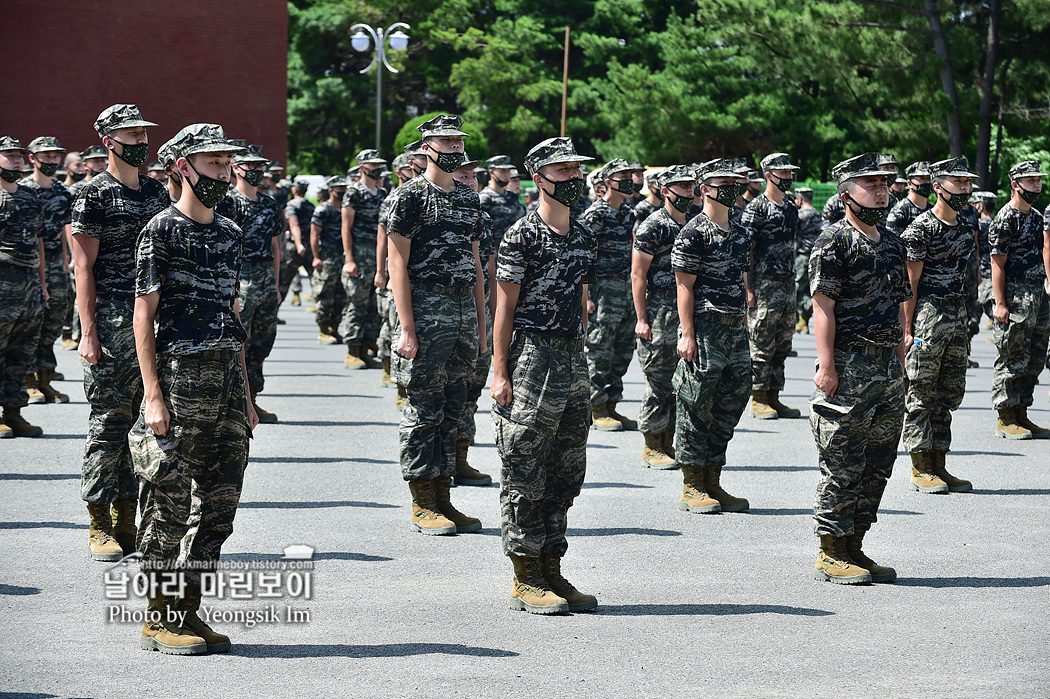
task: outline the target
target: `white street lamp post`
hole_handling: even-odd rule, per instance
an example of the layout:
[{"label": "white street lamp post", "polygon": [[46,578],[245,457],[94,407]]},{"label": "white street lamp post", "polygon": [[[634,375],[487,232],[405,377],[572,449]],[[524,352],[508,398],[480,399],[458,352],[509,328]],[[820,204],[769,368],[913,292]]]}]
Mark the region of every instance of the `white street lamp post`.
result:
[{"label": "white street lamp post", "polygon": [[407,47],[409,38],[401,29],[411,29],[407,24],[399,22],[393,24],[385,30],[381,28],[377,30],[366,24],[360,23],[353,25],[350,29],[357,32],[351,36],[351,44],[354,50],[360,52],[367,51],[372,44],[375,48],[371,63],[359,72],[363,75],[375,64],[377,74],[376,97],[376,149],[380,150],[381,128],[382,81],[382,71],[384,67],[394,73],[400,72],[390,65],[386,57],[386,44],[389,43],[389,48],[395,51],[404,51]]}]

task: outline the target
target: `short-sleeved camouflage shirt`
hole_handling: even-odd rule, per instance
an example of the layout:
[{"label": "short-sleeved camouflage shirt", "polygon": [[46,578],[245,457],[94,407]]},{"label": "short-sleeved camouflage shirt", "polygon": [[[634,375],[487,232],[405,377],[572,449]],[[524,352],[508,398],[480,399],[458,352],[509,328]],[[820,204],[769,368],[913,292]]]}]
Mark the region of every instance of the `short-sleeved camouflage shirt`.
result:
[{"label": "short-sleeved camouflage shirt", "polygon": [[598,199],[587,209],[579,220],[590,229],[598,244],[598,258],[596,268],[596,277],[623,277],[629,275],[631,266],[632,232],[635,218],[634,211],[624,203],[617,211],[605,199]]},{"label": "short-sleeved camouflage shirt", "polygon": [[480,203],[482,210],[488,214],[492,220],[493,232],[497,245],[511,225],[521,217],[522,213],[518,195],[506,188],[501,195],[487,185],[480,193]]},{"label": "short-sleeved camouflage shirt", "polygon": [[0,187],[0,264],[34,268],[39,265],[38,232],[41,226],[42,206],[37,193],[20,183],[13,193]]},{"label": "short-sleeved camouflage shirt", "polygon": [[486,293],[488,293],[490,286],[490,280],[488,262],[490,257],[496,253],[498,245],[496,241],[491,218],[486,212],[482,211],[482,232],[479,241],[479,257],[481,264]]},{"label": "short-sleeved camouflage shirt", "polygon": [[385,198],[380,206],[378,217],[378,225],[387,226],[389,219],[389,213],[400,187],[398,187],[393,189],[389,195]]},{"label": "short-sleeved camouflage shirt", "polygon": [[931,209],[919,215],[905,230],[902,238],[906,246],[907,260],[924,263],[918,286],[919,297],[946,300],[966,297],[966,274],[971,255],[975,253],[974,232],[969,223],[960,218],[956,225],[949,225],[937,218]]},{"label": "short-sleeved camouflage shirt", "polygon": [[597,257],[597,243],[591,231],[577,220],[570,217],[570,231],[564,236],[558,234],[543,222],[538,213],[532,213],[517,221],[505,235],[498,249],[496,280],[521,286],[514,317],[514,329],[544,333],[563,338],[574,339],[583,338],[583,321],[582,317],[583,285],[594,283]]},{"label": "short-sleeved camouflage shirt", "polygon": [[654,213],[663,208],[662,205],[654,205],[646,198],[641,201],[638,205],[634,207],[635,217],[635,230],[639,229],[641,223]]},{"label": "short-sleeved camouflage shirt", "polygon": [[799,225],[796,240],[795,250],[796,254],[809,255],[813,244],[824,228],[823,217],[820,211],[813,207],[808,206],[798,210]]},{"label": "short-sleeved camouflage shirt", "polygon": [[682,227],[665,209],[660,209],[645,219],[637,229],[634,242],[634,249],[653,256],[647,275],[647,293],[674,290],[676,286],[675,276],[671,266],[671,254],[677,236]]},{"label": "short-sleeved camouflage shirt", "polygon": [[794,279],[794,250],[796,234],[798,227],[798,210],[793,201],[787,198],[778,206],[762,193],[746,206],[741,222],[755,246],[754,255],[754,271],[757,278],[770,278],[783,280]]},{"label": "short-sleeved camouflage shirt", "polygon": [[401,236],[411,241],[408,271],[410,280],[448,286],[472,286],[477,281],[472,244],[482,238],[482,218],[478,194],[467,185],[457,182],[454,192],[447,192],[431,183],[425,176],[420,176],[399,187],[396,199],[390,210],[387,225],[388,234]]},{"label": "short-sleeved camouflage shirt", "polygon": [[138,236],[145,225],[159,212],[170,206],[170,198],[164,184],[139,174],[139,190],[129,189],[107,171],[93,177],[74,202],[72,216],[72,234],[98,239],[99,243],[98,252],[93,270],[97,293],[131,298],[135,293],[135,253]]},{"label": "short-sleeved camouflage shirt", "polygon": [[91,181],[84,179],[73,183],[67,188],[72,200],[75,200],[80,193]]},{"label": "short-sleeved camouflage shirt", "polygon": [[925,208],[920,208],[913,203],[909,198],[906,197],[893,205],[885,220],[884,226],[898,235],[902,235],[905,229],[922,213],[930,209],[929,205]]},{"label": "short-sleeved camouflage shirt", "polygon": [[253,202],[237,190],[231,188],[227,195],[215,208],[215,213],[230,219],[240,228],[244,237],[243,260],[245,264],[273,261],[274,257],[272,246],[272,238],[282,234],[282,227],[277,202],[272,196],[259,192],[257,200]]},{"label": "short-sleeved camouflage shirt", "polygon": [[1010,203],[1000,209],[990,226],[989,233],[990,255],[1002,255],[1006,257],[1005,273],[1008,282],[1040,283],[1046,276],[1042,255],[1043,241],[1043,216],[1033,207],[1026,214],[1014,208]]},{"label": "short-sleeved camouflage shirt", "polygon": [[594,200],[588,195],[583,195],[574,206],[570,208],[570,216],[576,219],[580,219],[585,211],[593,204]]},{"label": "short-sleeved camouflage shirt", "polygon": [[154,217],[143,229],[137,245],[136,294],[141,297],[159,290],[160,298],[156,314],[157,330],[156,341],[157,353],[177,356],[222,349],[239,350],[247,336],[235,313],[235,302],[238,296],[244,237],[242,231],[229,219],[216,214],[211,224],[201,224],[187,217],[173,205]]},{"label": "short-sleeved camouflage shirt", "polygon": [[701,214],[685,224],[675,241],[671,258],[671,266],[674,271],[695,275],[694,289],[694,316],[700,316],[707,311],[744,317],[747,309],[746,291],[744,276],[749,267],[749,253],[751,243],[748,230],[744,226],[730,221],[730,230],[723,230],[705,214]]},{"label": "short-sleeved camouflage shirt", "polygon": [[981,216],[979,220],[978,237],[978,253],[980,257],[980,275],[982,279],[990,279],[991,271],[989,235],[990,226],[992,221],[991,217]]},{"label": "short-sleeved camouflage shirt", "polygon": [[1050,205],[1045,210],[1043,216],[1043,225],[1044,231],[1050,230]]},{"label": "short-sleeved camouflage shirt", "polygon": [[840,195],[835,193],[826,201],[822,212],[825,229],[845,218],[845,205]]},{"label": "short-sleeved camouflage shirt", "polygon": [[305,198],[300,197],[289,200],[284,208],[284,214],[286,221],[295,218],[299,226],[304,245],[309,245],[309,235],[311,220],[315,208],[314,204]]},{"label": "short-sleeved camouflage shirt", "polygon": [[311,218],[311,226],[319,226],[319,245],[320,259],[327,261],[341,259],[344,253],[341,235],[341,214],[340,209],[333,205],[331,200],[327,200],[316,207]]},{"label": "short-sleeved camouflage shirt", "polygon": [[811,294],[820,293],[835,301],[835,346],[840,348],[895,347],[903,340],[903,334],[899,312],[900,304],[911,298],[911,288],[907,272],[905,245],[896,234],[880,226],[881,242],[875,243],[845,219],[825,229],[814,244],[809,269]]},{"label": "short-sleeved camouflage shirt", "polygon": [[60,254],[63,246],[62,241],[65,225],[71,224],[71,212],[72,198],[67,188],[60,181],[54,180],[50,188],[42,187],[30,176],[19,183],[36,192],[42,207],[42,221],[39,235],[43,241],[45,254],[49,256]]},{"label": "short-sleeved camouflage shirt", "polygon": [[351,236],[354,241],[364,240],[375,241],[377,237],[377,230],[379,222],[380,208],[388,194],[387,190],[381,187],[377,188],[376,194],[372,194],[363,182],[360,181],[349,187],[341,202],[344,208],[348,207],[354,209],[354,217],[351,229]]}]

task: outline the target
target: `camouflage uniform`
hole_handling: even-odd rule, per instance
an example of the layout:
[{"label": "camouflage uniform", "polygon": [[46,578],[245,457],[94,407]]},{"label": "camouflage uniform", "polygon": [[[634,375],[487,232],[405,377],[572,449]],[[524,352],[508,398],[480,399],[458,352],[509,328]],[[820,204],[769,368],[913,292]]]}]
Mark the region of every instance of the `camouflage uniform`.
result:
[{"label": "camouflage uniform", "polygon": [[904,445],[909,452],[948,451],[951,443],[951,413],[960,407],[965,391],[968,348],[967,331],[968,321],[964,283],[969,260],[974,256],[973,231],[961,220],[954,226],[945,225],[929,209],[908,226],[903,235],[908,260],[924,263],[918,286],[912,329],[915,342],[908,350],[905,364],[909,385],[906,395],[906,411],[903,434]]},{"label": "camouflage uniform", "polygon": [[958,213],[960,225],[966,228],[970,236],[970,241],[967,267],[965,271],[965,302],[968,320],[967,325],[967,342],[979,332],[979,324],[981,312],[981,308],[979,303],[980,263],[976,241],[980,228],[978,212],[973,206],[969,205]]},{"label": "camouflage uniform", "polygon": [[311,220],[315,206],[307,199],[302,197],[289,200],[283,209],[286,221],[295,218],[299,226],[301,241],[305,249],[304,253],[300,255],[296,246],[295,241],[289,229],[286,234],[280,291],[283,298],[291,288],[292,293],[301,293],[301,284],[299,272],[300,267],[306,270],[308,277],[312,278],[313,272],[313,256],[309,240]]},{"label": "camouflage uniform", "polygon": [[481,394],[488,381],[491,366],[492,354],[493,320],[489,306],[491,292],[490,285],[488,261],[497,251],[491,218],[483,210],[482,215],[482,233],[479,242],[479,257],[481,262],[484,281],[485,317],[486,321],[486,336],[489,340],[485,353],[479,355],[472,371],[468,378],[467,396],[457,435],[457,442],[465,440],[473,444],[476,434],[475,416]]},{"label": "camouflage uniform", "polygon": [[280,217],[275,198],[259,191],[257,201],[252,201],[235,189],[231,190],[215,209],[216,213],[232,220],[242,231],[244,240],[240,286],[240,315],[247,337],[244,347],[245,358],[250,391],[261,392],[264,387],[263,363],[270,353],[276,338],[279,301],[275,275],[272,239],[282,234]]},{"label": "camouflage uniform", "polygon": [[322,266],[313,276],[313,287],[315,300],[317,305],[316,320],[319,327],[338,326],[346,304],[346,295],[341,280],[344,258],[341,234],[341,219],[338,199],[334,203],[331,199],[318,205],[312,214],[311,225],[320,227],[319,242],[319,249]]},{"label": "camouflage uniform", "polygon": [[617,404],[623,397],[623,378],[633,357],[635,341],[634,329],[636,322],[630,278],[632,237],[634,212],[624,204],[617,211],[602,198],[589,207],[579,220],[590,230],[598,245],[598,258],[595,268],[596,280],[589,290],[589,296],[595,305],[595,311],[589,318],[586,340],[586,355],[591,385],[590,399],[592,405]]},{"label": "camouflage uniform", "polygon": [[71,207],[72,199],[64,185],[53,179],[51,188],[43,188],[30,176],[20,183],[36,192],[42,207],[42,224],[39,233],[44,245],[45,277],[49,298],[44,305],[39,341],[32,370],[39,371],[53,371],[58,367],[54,351],[54,344],[62,334],[62,329],[67,317],[71,300],[68,271],[62,257],[65,226],[71,223]]},{"label": "camouflage uniform", "polygon": [[[376,356],[380,359],[392,359],[392,343],[395,331],[398,326],[397,314],[392,292],[387,289],[376,289],[377,310],[380,320],[380,328],[377,343],[378,348]],[[395,198],[397,187],[383,201],[379,209],[378,226],[388,226],[389,212]],[[389,276],[388,265],[385,273]]]},{"label": "camouflage uniform", "polygon": [[796,319],[794,251],[796,232],[798,225],[798,209],[789,198],[785,198],[782,205],[776,205],[763,193],[747,205],[741,222],[753,244],[754,272],[754,291],[756,298],[756,310],[748,315],[753,376],[753,391],[781,391],[784,387],[784,364],[791,348]]},{"label": "camouflage uniform", "polygon": [[500,483],[503,551],[508,556],[535,557],[545,553],[561,558],[567,550],[567,513],[584,482],[586,467],[586,445],[591,422],[587,369],[583,347],[583,285],[594,282],[598,245],[590,230],[573,218],[567,236],[556,235],[535,212],[518,221],[505,235],[498,253],[496,280],[521,286],[514,317],[514,333],[507,362],[512,389],[511,406],[493,405],[492,417],[496,444],[502,463]]},{"label": "camouflage uniform", "polygon": [[834,356],[840,384],[832,397],[815,388],[811,400],[810,423],[819,454],[820,478],[815,501],[816,534],[843,537],[853,535],[855,527],[873,524],[897,454],[904,416],[903,370],[894,352],[903,338],[898,306],[911,297],[903,242],[894,233],[880,226],[881,243],[874,243],[844,219],[828,227],[815,242],[810,265],[811,293],[820,293],[835,301],[835,341]]},{"label": "camouflage uniform", "polygon": [[138,191],[127,188],[107,171],[95,176],[73,203],[72,233],[98,240],[98,252],[93,270],[95,281],[95,323],[102,354],[97,364],[84,363],[84,391],[91,408],[82,477],[82,499],[93,504],[135,499],[138,490],[134,476],[128,444],[128,434],[139,412],[143,391],[137,356],[133,326],[135,282],[135,247],[140,231],[152,217],[169,206],[169,193],[159,181],[140,175]]},{"label": "camouflage uniform", "polygon": [[675,241],[670,263],[674,271],[694,275],[694,326],[698,351],[695,361],[679,361],[672,383],[677,394],[677,413],[674,445],[676,462],[681,466],[718,466],[726,464],[726,450],[745,407],[752,388],[752,363],[745,323],[747,305],[744,275],[747,271],[751,242],[747,228],[730,221],[730,231],[723,230],[704,213],[685,224]]},{"label": "camouflage uniform", "polygon": [[39,275],[39,256],[38,233],[41,224],[42,206],[36,194],[20,183],[13,194],[0,187],[0,406],[7,408],[22,408],[29,404],[24,381],[35,361],[43,312],[43,301]]},{"label": "camouflage uniform", "polygon": [[635,216],[634,229],[638,230],[641,224],[651,215],[662,209],[662,205],[654,205],[647,200],[649,199],[643,199],[638,205],[634,207]]},{"label": "camouflage uniform", "polygon": [[[427,481],[455,475],[455,443],[466,400],[469,378],[475,367],[479,349],[478,313],[472,290],[477,277],[471,243],[479,241],[483,229],[478,193],[458,181],[454,192],[445,192],[423,177],[418,177],[401,186],[389,213],[388,234],[401,236],[412,243],[407,265],[418,350],[413,359],[394,352],[392,365],[395,381],[406,389],[407,397],[400,426],[400,460],[405,481]],[[400,325],[393,342],[394,348],[400,343]]]},{"label": "camouflage uniform", "polygon": [[808,273],[809,261],[813,243],[822,231],[824,226],[823,216],[820,211],[810,206],[798,210],[799,224],[795,244],[796,311],[799,316],[808,322],[812,315],[812,298],[810,294]]},{"label": "camouflage uniform", "polygon": [[570,216],[575,219],[579,220],[583,215],[592,205],[595,200],[585,193],[570,210]]},{"label": "camouflage uniform", "polygon": [[671,253],[677,236],[682,227],[665,209],[660,209],[647,218],[636,230],[634,249],[652,256],[646,280],[646,310],[652,335],[652,340],[637,339],[638,360],[645,379],[646,385],[638,420],[638,430],[645,434],[657,434],[673,430],[675,425],[676,399],[671,379],[679,362],[677,343],[680,324],[678,315],[675,277],[671,265]]},{"label": "camouflage uniform", "polygon": [[928,204],[925,208],[920,208],[913,203],[908,197],[893,205],[885,220],[884,227],[894,232],[897,236],[901,236],[906,228],[922,213],[928,211],[932,206]]},{"label": "camouflage uniform", "polygon": [[826,201],[822,211],[823,223],[825,229],[830,228],[830,226],[844,219],[845,215],[845,204],[841,197],[836,193]]},{"label": "camouflage uniform", "polygon": [[993,322],[993,335],[998,354],[994,364],[991,394],[993,406],[998,410],[1032,406],[1035,386],[1046,360],[1050,333],[1050,300],[1045,290],[1046,272],[1041,255],[1043,243],[1043,218],[1035,208],[1024,214],[1008,203],[1000,209],[990,227],[989,234],[990,255],[1005,255],[1005,274],[1006,278],[1005,301],[1010,314],[1009,323]]},{"label": "camouflage uniform", "polygon": [[480,191],[480,204],[483,211],[488,214],[492,221],[493,234],[496,248],[500,243],[505,232],[520,218],[521,210],[518,195],[507,189],[501,194],[494,191],[489,185]]},{"label": "camouflage uniform", "polygon": [[980,283],[978,289],[978,297],[977,302],[984,314],[991,318],[994,305],[994,296],[991,283],[991,265],[989,240],[988,238],[992,217],[982,216],[979,220],[978,237],[978,248]]},{"label": "camouflage uniform", "polygon": [[357,266],[357,277],[351,277],[343,271],[341,279],[347,299],[341,327],[345,343],[349,345],[368,346],[376,342],[380,327],[380,319],[378,314],[374,281],[376,270],[376,242],[380,207],[388,192],[380,186],[374,196],[363,182],[359,181],[348,189],[343,198],[342,208],[353,208],[354,218],[351,233],[353,258]]}]

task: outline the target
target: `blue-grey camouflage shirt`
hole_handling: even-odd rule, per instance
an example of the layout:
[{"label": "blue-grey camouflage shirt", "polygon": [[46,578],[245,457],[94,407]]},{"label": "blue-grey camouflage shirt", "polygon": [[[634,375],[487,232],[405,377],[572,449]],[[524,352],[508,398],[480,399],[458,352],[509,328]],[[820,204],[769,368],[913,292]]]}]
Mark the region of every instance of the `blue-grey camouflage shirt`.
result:
[{"label": "blue-grey camouflage shirt", "polygon": [[776,205],[763,192],[746,206],[740,222],[746,230],[755,247],[754,252],[754,271],[757,278],[770,278],[784,280],[794,280],[794,252],[796,233],[798,226],[798,211],[793,201],[786,198],[781,205]]},{"label": "blue-grey camouflage shirt", "polygon": [[631,266],[632,234],[635,217],[634,211],[624,202],[617,211],[604,199],[599,198],[580,216],[580,222],[589,228],[597,241],[598,249],[598,257],[596,268],[596,277],[624,277],[629,275]]},{"label": "blue-grey camouflage shirt", "polygon": [[260,192],[256,201],[252,201],[232,187],[227,195],[215,208],[215,212],[233,221],[244,234],[243,262],[246,264],[272,261],[274,257],[272,246],[272,238],[282,234],[282,224],[276,200],[270,195]]},{"label": "blue-grey camouflage shirt", "polygon": [[929,204],[926,208],[920,208],[913,203],[907,196],[905,198],[891,205],[891,210],[885,219],[884,226],[898,235],[902,235],[905,229],[922,213],[932,208]]},{"label": "blue-grey camouflage shirt", "polygon": [[919,297],[945,300],[964,298],[966,294],[966,274],[971,255],[975,253],[974,232],[969,221],[960,218],[956,225],[948,225],[936,217],[931,209],[922,213],[905,229],[902,238],[906,246],[907,260],[915,262],[923,262],[923,269],[919,279],[918,292]]},{"label": "blue-grey camouflage shirt", "polygon": [[798,211],[798,218],[799,222],[795,249],[796,255],[800,254],[808,256],[811,252],[813,244],[824,228],[823,217],[820,211],[813,207],[809,206]]},{"label": "blue-grey camouflage shirt", "polygon": [[1015,208],[1010,203],[1000,209],[990,226],[989,233],[990,255],[1002,255],[1006,257],[1005,273],[1008,282],[1041,283],[1046,276],[1042,255],[1043,242],[1043,217],[1034,207],[1025,214]]},{"label": "blue-grey camouflage shirt", "polygon": [[311,226],[315,225],[319,227],[319,245],[320,259],[327,261],[341,259],[344,253],[341,235],[341,211],[329,200],[322,203],[316,207],[311,218]]},{"label": "blue-grey camouflage shirt", "polygon": [[694,315],[699,316],[708,311],[723,314],[738,315],[743,319],[747,309],[746,290],[744,276],[749,267],[749,252],[751,243],[748,231],[741,225],[730,220],[730,230],[723,230],[705,214],[701,213],[686,224],[675,240],[670,264],[674,271],[697,276],[693,285],[694,296]]},{"label": "blue-grey camouflage shirt", "polygon": [[0,187],[0,263],[14,266],[36,268],[39,264],[38,232],[41,224],[42,207],[38,197],[34,191],[19,183],[13,193]]},{"label": "blue-grey camouflage shirt", "polygon": [[313,203],[304,198],[291,198],[284,207],[284,214],[286,221],[295,218],[299,226],[304,245],[309,246],[309,236],[311,220],[315,207]]},{"label": "blue-grey camouflage shirt", "polygon": [[364,240],[375,241],[377,237],[377,230],[379,222],[380,208],[388,193],[386,189],[378,186],[376,194],[372,194],[364,183],[360,181],[349,187],[342,201],[342,206],[354,209],[354,217],[350,233],[353,241]]},{"label": "blue-grey camouflage shirt", "polygon": [[682,225],[675,221],[665,209],[661,208],[645,219],[637,229],[635,236],[634,249],[653,256],[647,275],[647,293],[675,290],[676,284],[675,276],[671,264],[671,253]]},{"label": "blue-grey camouflage shirt", "polygon": [[490,216],[496,243],[498,245],[508,228],[524,214],[517,194],[506,188],[501,195],[490,187],[486,186],[480,193],[480,203],[482,210]]},{"label": "blue-grey camouflage shirt", "polygon": [[42,207],[42,221],[39,235],[43,242],[45,253],[48,257],[60,255],[63,247],[62,242],[65,225],[71,224],[71,215],[72,197],[66,187],[59,181],[53,179],[51,188],[42,188],[31,176],[22,180],[21,184],[36,192]]}]

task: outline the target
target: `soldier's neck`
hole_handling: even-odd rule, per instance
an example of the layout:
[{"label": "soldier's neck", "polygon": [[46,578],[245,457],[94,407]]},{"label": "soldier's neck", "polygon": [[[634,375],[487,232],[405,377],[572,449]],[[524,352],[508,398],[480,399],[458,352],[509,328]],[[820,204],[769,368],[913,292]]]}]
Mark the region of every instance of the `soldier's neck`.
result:
[{"label": "soldier's neck", "polygon": [[545,193],[541,197],[537,212],[544,223],[558,234],[564,236],[568,235],[571,227],[570,214],[570,208],[547,197]]},{"label": "soldier's neck", "polygon": [[606,190],[606,191],[602,198],[612,208],[618,212],[626,198],[624,195],[610,188]]},{"label": "soldier's neck", "polygon": [[53,177],[46,176],[38,169],[34,168],[32,179],[41,187],[45,189],[50,189],[53,184]]},{"label": "soldier's neck", "polygon": [[729,208],[724,206],[709,198],[708,197],[703,206],[704,214],[722,230],[730,230],[729,219]]},{"label": "soldier's neck", "polygon": [[1022,199],[1015,191],[1011,196],[1010,205],[1022,213],[1028,213],[1032,208],[1030,204]]},{"label": "soldier's neck", "polygon": [[109,163],[107,170],[112,176],[128,188],[136,191],[140,189],[139,172],[138,168],[129,164],[117,157],[115,153],[110,152]]},{"label": "soldier's neck", "polygon": [[259,190],[255,187],[251,185],[242,177],[238,177],[235,186],[238,192],[244,196],[250,201],[254,202],[258,200],[259,196]]},{"label": "soldier's neck", "polygon": [[913,190],[909,190],[908,196],[908,200],[920,209],[924,209],[928,207],[928,199],[919,195],[918,193]]},{"label": "soldier's neck", "polygon": [[937,202],[933,205],[933,213],[938,219],[949,226],[953,226],[958,224],[958,213],[953,209],[942,199],[938,198]]},{"label": "soldier's neck", "polygon": [[447,192],[453,192],[456,188],[456,183],[451,174],[441,170],[433,161],[429,161],[425,175],[426,179],[435,186]]},{"label": "soldier's neck", "polygon": [[786,194],[783,192],[771,182],[769,182],[766,187],[764,193],[767,198],[775,204],[782,205]]}]

